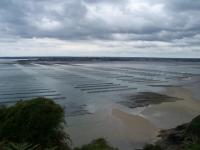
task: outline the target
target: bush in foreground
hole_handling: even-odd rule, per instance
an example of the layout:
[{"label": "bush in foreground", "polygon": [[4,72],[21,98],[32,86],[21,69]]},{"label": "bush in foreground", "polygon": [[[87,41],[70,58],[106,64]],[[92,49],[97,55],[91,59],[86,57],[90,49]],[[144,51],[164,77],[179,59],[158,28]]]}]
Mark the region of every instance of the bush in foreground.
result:
[{"label": "bush in foreground", "polygon": [[185,146],[184,150],[200,150],[200,143],[198,144],[190,144]]},{"label": "bush in foreground", "polygon": [[196,142],[200,143],[200,115],[196,117],[190,122],[188,127],[186,131],[186,136],[185,134],[186,138],[191,138],[189,139],[193,141],[190,142]]},{"label": "bush in foreground", "polygon": [[17,143],[29,143],[34,145],[38,145],[38,149],[42,149],[55,147],[59,150],[69,149],[68,143],[70,138],[63,132],[62,124],[64,123],[64,112],[60,105],[56,104],[51,100],[44,98],[37,98],[27,101],[22,101],[18,102],[14,105],[9,107],[0,107],[0,141],[5,141]]},{"label": "bush in foreground", "polygon": [[143,150],[162,150],[160,146],[158,145],[148,144],[144,146]]},{"label": "bush in foreground", "polygon": [[114,148],[109,145],[105,139],[99,138],[100,139],[93,140],[91,143],[84,145],[80,148],[76,148],[73,150],[119,150],[116,148]]}]

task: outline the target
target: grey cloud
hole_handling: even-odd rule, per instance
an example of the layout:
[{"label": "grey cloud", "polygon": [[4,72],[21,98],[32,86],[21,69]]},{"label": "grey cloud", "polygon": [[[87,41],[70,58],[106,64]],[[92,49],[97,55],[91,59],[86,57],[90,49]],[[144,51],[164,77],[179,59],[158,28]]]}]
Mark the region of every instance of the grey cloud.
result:
[{"label": "grey cloud", "polygon": [[175,11],[199,11],[200,5],[200,1],[196,0],[168,0],[167,2],[166,0],[167,6],[168,8],[169,6],[169,8],[174,10]]},{"label": "grey cloud", "polygon": [[[157,0],[153,1],[147,0],[27,0],[0,0],[0,36],[13,36],[30,39],[34,37],[39,38],[50,38],[59,39],[67,41],[79,41],[77,40],[86,41],[98,40],[107,41],[124,41],[128,42],[133,41],[147,41],[151,42],[158,41],[168,42],[181,47],[182,46],[196,44],[197,35],[200,34],[200,1],[196,0]],[[183,43],[178,43],[182,39]],[[185,40],[186,38],[190,43]],[[137,47],[143,47],[141,45]],[[150,45],[144,46],[147,47]]]}]

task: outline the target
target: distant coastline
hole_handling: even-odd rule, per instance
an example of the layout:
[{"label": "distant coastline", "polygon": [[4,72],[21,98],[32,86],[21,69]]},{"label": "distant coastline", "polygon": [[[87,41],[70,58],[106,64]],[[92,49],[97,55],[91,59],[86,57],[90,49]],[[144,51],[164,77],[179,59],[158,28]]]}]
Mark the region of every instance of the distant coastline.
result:
[{"label": "distant coastline", "polygon": [[100,61],[140,61],[157,62],[200,62],[200,58],[168,58],[150,57],[71,57],[73,56],[66,57],[62,57],[56,56],[58,57],[0,57],[0,59],[9,59],[14,60],[31,61],[92,61],[96,62]]}]

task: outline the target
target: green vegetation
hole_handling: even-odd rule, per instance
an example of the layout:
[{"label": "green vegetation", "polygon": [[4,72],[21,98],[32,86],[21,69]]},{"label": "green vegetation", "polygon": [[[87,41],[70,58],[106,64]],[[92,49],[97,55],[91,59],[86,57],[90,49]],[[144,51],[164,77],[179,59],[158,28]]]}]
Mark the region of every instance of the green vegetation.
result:
[{"label": "green vegetation", "polygon": [[117,148],[114,148],[109,145],[105,139],[100,138],[100,139],[93,140],[91,143],[84,145],[80,148],[76,148],[73,150],[117,150]]},{"label": "green vegetation", "polygon": [[23,144],[19,144],[9,143],[3,147],[5,148],[3,149],[10,150],[36,150],[36,149],[38,146],[37,145],[35,146],[25,143]]},{"label": "green vegetation", "polygon": [[190,144],[185,146],[184,150],[200,150],[200,143],[198,144]]},{"label": "green vegetation", "polygon": [[160,146],[158,145],[148,144],[144,146],[143,150],[162,150]]},{"label": "green vegetation", "polygon": [[[10,143],[5,143],[2,145],[0,147],[1,150],[41,150],[40,146],[38,145],[33,145],[25,143],[20,144],[16,143],[8,142]],[[43,150],[57,150],[57,148],[55,147],[51,147],[53,148],[46,148]]]},{"label": "green vegetation", "polygon": [[[66,122],[64,122],[64,112],[62,108],[57,104],[56,104],[51,100],[44,98],[38,98],[27,101],[21,101],[12,106],[8,107],[0,107],[0,141],[7,141],[6,143],[11,142],[21,144],[25,143],[29,143],[33,145],[38,145],[37,148],[42,150],[46,148],[52,148],[57,147],[58,150],[69,149],[69,137],[63,131],[62,125]],[[2,144],[5,145],[7,144]]]},{"label": "green vegetation", "polygon": [[191,141],[195,143],[198,143],[196,142],[200,143],[200,115],[198,116],[192,120],[188,127],[186,131],[186,136],[188,139],[189,137]]}]

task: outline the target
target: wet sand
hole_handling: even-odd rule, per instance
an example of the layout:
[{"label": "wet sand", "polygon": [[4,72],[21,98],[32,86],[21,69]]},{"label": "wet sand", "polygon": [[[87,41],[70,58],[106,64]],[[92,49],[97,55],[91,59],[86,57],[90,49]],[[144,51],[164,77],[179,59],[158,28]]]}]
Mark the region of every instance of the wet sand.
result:
[{"label": "wet sand", "polygon": [[160,104],[152,105],[149,106],[144,108],[141,112],[137,113],[130,113],[126,111],[123,111],[123,109],[113,109],[112,114],[114,116],[118,118],[119,118],[122,123],[123,133],[127,137],[129,138],[129,143],[132,140],[133,147],[136,148],[147,143],[151,143],[158,139],[157,135],[158,135],[160,130],[165,129],[173,128],[184,123],[186,123],[190,121],[196,116],[200,114],[200,98],[198,99],[194,98],[196,97],[193,93],[190,88],[174,87],[168,87],[162,92],[160,93],[165,94],[173,97],[177,97],[183,99],[178,101],[170,102],[164,102]]},{"label": "wet sand", "polygon": [[190,121],[196,116],[200,114],[200,100],[194,98],[194,95],[192,95],[192,91],[189,90],[189,89],[178,87],[170,87],[169,89],[168,87],[164,93],[171,96],[183,98],[183,100],[179,101],[172,102],[168,102],[157,105],[153,105],[149,107],[148,107],[141,113],[144,117],[150,121],[159,128],[164,129],[172,128],[176,126]]},{"label": "wet sand", "polygon": [[122,131],[131,139],[132,139],[134,147],[140,146],[139,142],[140,143],[142,143],[141,145],[146,143],[153,142],[156,140],[160,130],[165,129],[173,128],[184,123],[186,123],[190,121],[196,116],[200,114],[200,96],[198,100],[198,95],[194,95],[194,93],[191,87],[180,87],[176,86],[178,87],[169,87],[165,88],[165,90],[161,92],[161,94],[165,94],[172,97],[177,97],[183,99],[172,102],[165,102],[158,104],[153,104],[146,107],[140,112],[135,113],[130,113],[126,111],[123,111],[123,109],[113,109],[112,114],[116,117],[120,119],[123,125],[124,127],[125,125],[126,130]]},{"label": "wet sand", "polygon": [[77,146],[87,143],[96,138],[102,137],[107,139],[111,144],[120,149],[127,150],[132,150],[138,148],[140,148],[147,143],[151,143],[158,139],[157,135],[158,135],[160,130],[164,129],[173,128],[181,124],[188,122],[197,115],[200,114],[200,101],[194,98],[191,91],[189,89],[178,87],[169,87],[164,91],[160,93],[175,97],[183,98],[183,100],[171,102],[164,102],[160,104],[150,105],[139,110],[141,111],[134,111],[138,109],[138,108],[131,109],[126,107],[119,104],[112,104],[114,103],[107,104],[104,109],[100,110],[92,115],[84,118],[80,117],[74,122],[81,122],[80,125],[78,123],[78,127],[74,125],[67,128],[67,132],[71,134],[73,141],[75,141],[74,145]]},{"label": "wet sand", "polygon": [[[102,137],[106,139],[113,145],[121,150],[122,149],[127,150],[131,150],[135,148],[140,148],[144,143],[148,143],[154,140],[155,140],[156,137],[159,130],[149,121],[138,115],[133,115],[119,109],[114,105],[113,104],[113,109],[111,109],[109,113],[107,110],[98,112],[94,115],[92,115],[85,120],[87,118],[84,118],[84,120],[80,121],[80,117],[78,121],[82,124],[74,126],[76,125],[74,125],[67,128],[67,132],[71,134],[71,138],[73,139],[74,143],[72,143],[76,146],[79,146],[83,144],[88,143],[92,140],[96,138]],[[92,120],[94,122],[89,122]]]},{"label": "wet sand", "polygon": [[124,137],[132,139],[132,142],[135,143],[144,143],[149,142],[153,140],[157,134],[158,130],[159,131],[156,127],[156,126],[146,119],[138,115],[135,115],[129,114],[118,109],[113,109],[112,111],[112,115],[117,118],[118,118],[121,124],[120,129],[120,130],[123,129],[123,133]]}]

